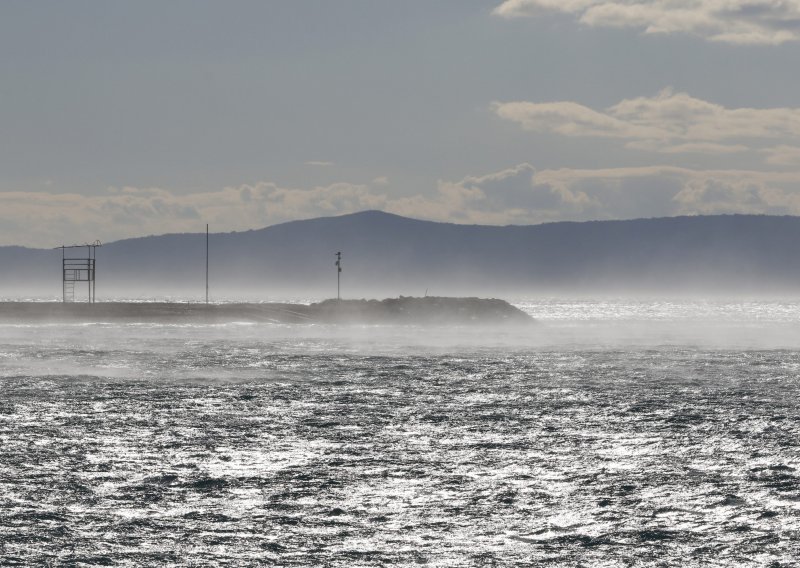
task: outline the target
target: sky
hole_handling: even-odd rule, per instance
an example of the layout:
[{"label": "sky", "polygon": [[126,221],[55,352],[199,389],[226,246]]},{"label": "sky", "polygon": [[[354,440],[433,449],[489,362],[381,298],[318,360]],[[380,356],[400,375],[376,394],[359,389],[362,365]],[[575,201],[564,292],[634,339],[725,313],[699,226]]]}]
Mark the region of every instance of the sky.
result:
[{"label": "sky", "polygon": [[800,0],[267,0],[73,1],[6,0],[0,10],[0,245],[51,246],[178,232],[241,231],[293,220],[375,209],[435,221],[500,225],[724,213],[800,215]]}]

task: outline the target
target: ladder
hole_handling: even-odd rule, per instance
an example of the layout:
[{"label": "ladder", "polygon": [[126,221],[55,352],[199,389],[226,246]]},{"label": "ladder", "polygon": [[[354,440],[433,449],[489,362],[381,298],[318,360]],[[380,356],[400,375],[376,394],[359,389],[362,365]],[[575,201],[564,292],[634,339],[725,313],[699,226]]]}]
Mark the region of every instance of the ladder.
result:
[{"label": "ladder", "polygon": [[75,280],[64,280],[63,285],[63,302],[74,302],[74,296]]}]

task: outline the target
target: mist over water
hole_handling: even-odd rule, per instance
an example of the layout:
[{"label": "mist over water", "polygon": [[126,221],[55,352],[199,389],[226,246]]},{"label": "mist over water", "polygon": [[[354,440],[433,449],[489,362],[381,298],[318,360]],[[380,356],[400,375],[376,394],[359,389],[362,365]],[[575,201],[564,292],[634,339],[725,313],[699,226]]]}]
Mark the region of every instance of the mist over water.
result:
[{"label": "mist over water", "polygon": [[790,566],[800,554],[800,386],[800,302],[794,300],[554,299],[514,301],[539,322],[529,328],[219,324],[49,324],[0,326],[0,565],[67,565],[494,566]]}]

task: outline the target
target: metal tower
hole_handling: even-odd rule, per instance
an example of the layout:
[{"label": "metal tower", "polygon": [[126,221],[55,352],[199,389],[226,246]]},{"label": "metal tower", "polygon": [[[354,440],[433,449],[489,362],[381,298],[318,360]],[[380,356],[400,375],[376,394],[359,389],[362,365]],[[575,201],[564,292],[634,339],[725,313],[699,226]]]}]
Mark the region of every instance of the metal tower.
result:
[{"label": "metal tower", "polygon": [[[96,248],[102,246],[99,240],[91,244],[77,245],[63,245],[59,247],[62,251],[62,303],[75,302],[75,287],[77,282],[88,282],[88,303],[95,303],[96,275]],[[87,248],[87,257],[76,257],[67,255],[67,249],[82,249]]]}]

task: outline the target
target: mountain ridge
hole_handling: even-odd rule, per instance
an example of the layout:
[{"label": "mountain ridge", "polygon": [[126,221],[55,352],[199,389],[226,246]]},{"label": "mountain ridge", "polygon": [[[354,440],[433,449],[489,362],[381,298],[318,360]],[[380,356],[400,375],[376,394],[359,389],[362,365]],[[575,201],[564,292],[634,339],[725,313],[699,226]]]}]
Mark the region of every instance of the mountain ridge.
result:
[{"label": "mountain ridge", "polygon": [[[569,221],[527,225],[467,225],[414,219],[376,210],[293,221],[245,231],[210,234],[211,284],[217,294],[284,295],[288,292],[323,297],[335,290],[334,253],[343,251],[342,288],[353,297],[420,295],[428,288],[440,295],[490,295],[547,291],[697,290],[702,291],[736,290],[757,292],[772,289],[793,290],[800,281],[800,260],[794,249],[800,238],[800,217],[741,214],[575,222]],[[98,250],[98,294],[137,294],[154,297],[203,295],[205,272],[205,233],[170,233],[110,241]],[[51,296],[61,294],[59,250],[0,247],[0,296],[13,297],[15,288],[30,290],[41,285]]]}]

